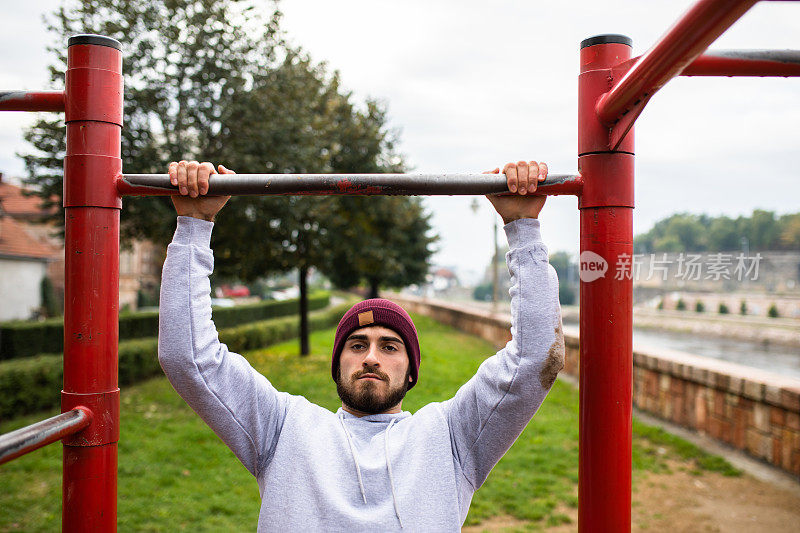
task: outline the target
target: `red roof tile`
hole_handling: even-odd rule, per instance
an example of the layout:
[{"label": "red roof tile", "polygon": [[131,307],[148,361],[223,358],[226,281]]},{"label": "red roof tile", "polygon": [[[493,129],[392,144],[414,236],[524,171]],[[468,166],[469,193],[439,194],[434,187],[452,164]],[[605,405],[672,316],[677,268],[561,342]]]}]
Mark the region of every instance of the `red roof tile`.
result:
[{"label": "red roof tile", "polygon": [[13,219],[10,216],[0,217],[0,256],[39,259],[50,259],[54,260],[62,254],[59,249],[38,240],[30,233],[26,229],[24,224]]},{"label": "red roof tile", "polygon": [[0,209],[5,214],[13,217],[26,218],[47,214],[49,211],[42,208],[42,200],[37,196],[27,196],[23,194],[24,189],[16,185],[4,182],[0,182]]}]

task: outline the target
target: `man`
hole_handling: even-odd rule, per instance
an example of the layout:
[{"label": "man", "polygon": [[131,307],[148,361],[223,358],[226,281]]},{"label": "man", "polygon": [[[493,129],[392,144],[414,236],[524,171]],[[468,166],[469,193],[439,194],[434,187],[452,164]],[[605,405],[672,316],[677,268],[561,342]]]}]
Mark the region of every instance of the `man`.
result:
[{"label": "man", "polygon": [[[205,196],[214,168],[210,163],[184,162],[169,164],[170,177],[180,194],[172,197],[179,217],[176,232],[164,263],[160,307],[159,361],[174,388],[232,450],[258,481],[261,498],[259,531],[458,531],[466,518],[473,493],[520,434],[543,401],[563,365],[564,347],[558,299],[558,281],[540,236],[538,216],[546,197],[530,196],[547,174],[547,165],[534,162],[509,163],[504,169],[511,195],[488,197],[504,221],[510,247],[507,258],[511,276],[512,340],[495,355],[485,360],[476,374],[451,399],[427,405],[413,414],[401,410],[403,397],[418,381],[421,361],[417,332],[409,315],[397,305],[381,298],[360,302],[345,314],[337,329],[332,358],[332,375],[343,404],[335,414],[300,397],[278,391],[242,357],[219,342],[211,316],[209,275],[213,272],[213,255],[209,246],[214,217],[228,198]],[[220,165],[219,174],[234,173]]]}]

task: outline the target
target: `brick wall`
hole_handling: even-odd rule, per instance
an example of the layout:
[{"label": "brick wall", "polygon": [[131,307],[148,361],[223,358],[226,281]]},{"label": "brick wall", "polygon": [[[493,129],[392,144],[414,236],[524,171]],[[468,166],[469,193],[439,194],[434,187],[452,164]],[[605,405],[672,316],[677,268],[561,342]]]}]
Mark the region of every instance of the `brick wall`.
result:
[{"label": "brick wall", "polygon": [[[800,477],[800,379],[714,359],[656,347],[638,348],[634,349],[634,404],[640,409],[661,418],[705,434]],[[465,306],[410,297],[394,295],[393,299],[410,312],[422,314],[488,340],[499,347],[510,339],[510,317],[506,314],[493,314],[475,310]],[[564,372],[576,376],[579,372],[579,344],[577,328],[565,327],[566,363]]]},{"label": "brick wall", "polygon": [[[640,409],[685,427],[698,431],[794,474],[800,476],[800,379],[789,377],[736,364],[664,349],[634,349],[634,404]],[[573,349],[568,358],[578,359],[578,351]]]}]

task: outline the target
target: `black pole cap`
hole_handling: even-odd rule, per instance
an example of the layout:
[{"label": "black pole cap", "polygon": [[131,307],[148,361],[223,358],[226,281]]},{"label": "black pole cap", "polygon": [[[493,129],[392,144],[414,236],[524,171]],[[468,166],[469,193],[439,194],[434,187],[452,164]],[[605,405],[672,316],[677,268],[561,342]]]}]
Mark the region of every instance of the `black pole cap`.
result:
[{"label": "black pole cap", "polygon": [[623,44],[632,47],[632,39],[624,35],[618,34],[602,34],[585,39],[581,42],[580,49],[599,44],[612,44],[610,43]]},{"label": "black pole cap", "polygon": [[105,36],[93,34],[81,34],[72,36],[68,40],[68,46],[89,44],[92,45],[97,45],[110,47],[121,51],[121,43],[115,39]]}]

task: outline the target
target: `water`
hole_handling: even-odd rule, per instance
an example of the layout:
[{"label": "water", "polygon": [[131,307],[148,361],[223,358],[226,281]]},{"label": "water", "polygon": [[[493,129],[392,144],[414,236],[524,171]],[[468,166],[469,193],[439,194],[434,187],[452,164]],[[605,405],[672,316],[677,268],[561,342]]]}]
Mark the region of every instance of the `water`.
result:
[{"label": "water", "polygon": [[[634,328],[633,337],[634,345],[661,347],[722,360],[779,373],[785,375],[800,378],[800,349],[781,345],[764,345],[754,342],[718,337],[705,337],[684,333]],[[565,324],[577,326],[577,322],[565,321]]]}]

